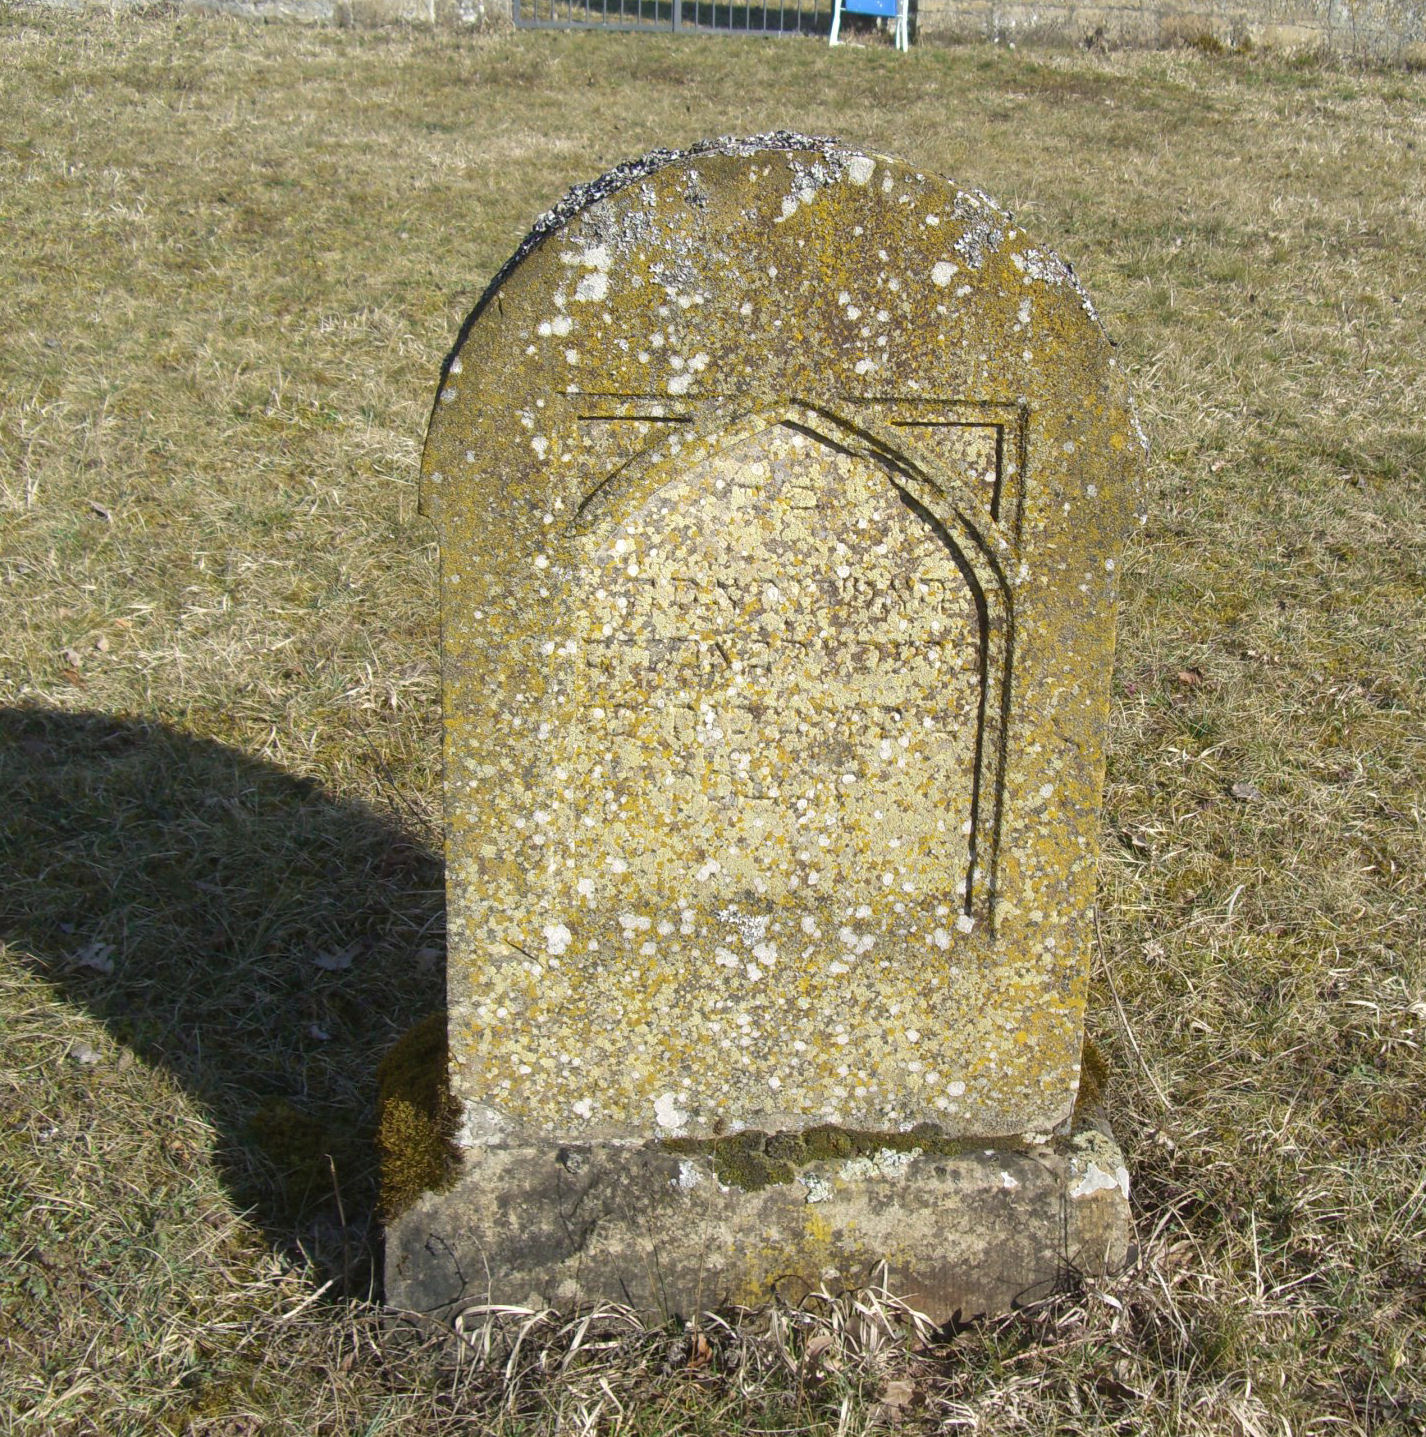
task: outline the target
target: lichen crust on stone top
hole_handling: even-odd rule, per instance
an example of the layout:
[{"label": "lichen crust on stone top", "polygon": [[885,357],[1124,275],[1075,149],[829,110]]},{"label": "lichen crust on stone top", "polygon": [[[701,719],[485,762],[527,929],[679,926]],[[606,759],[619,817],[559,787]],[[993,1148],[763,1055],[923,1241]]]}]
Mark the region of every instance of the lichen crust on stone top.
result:
[{"label": "lichen crust on stone top", "polygon": [[[464,324],[442,370],[442,386],[450,364],[462,346],[469,330],[510,273],[550,234],[567,227],[583,211],[657,170],[711,155],[751,155],[764,151],[793,151],[820,155],[824,162],[841,166],[852,175],[878,160],[895,164],[891,157],[859,151],[832,137],[807,135],[788,131],[776,131],[749,137],[727,135],[705,140],[684,149],[660,147],[625,161],[593,179],[573,186],[560,201],[542,214],[489,284]],[[1098,322],[1100,318],[1071,265],[1054,252],[1032,248],[1024,253],[1025,268],[1038,280],[1072,287],[1088,314]],[[981,189],[972,189],[966,194],[1007,227],[1014,219]],[[1146,452],[1149,444],[1135,417],[1135,430]],[[993,233],[993,225],[983,220],[976,230]]]},{"label": "lichen crust on stone top", "polygon": [[1142,446],[1113,354],[1074,275],[981,193],[830,141],[783,135],[656,153],[579,190],[541,222],[466,325],[444,373],[423,460],[423,499],[441,537],[452,1080],[471,1143],[530,1137],[627,1140],[834,1125],[893,1132],[931,1121],[946,1133],[1049,1131],[1069,1117],[1078,1080],[1119,551],[1141,505]]}]

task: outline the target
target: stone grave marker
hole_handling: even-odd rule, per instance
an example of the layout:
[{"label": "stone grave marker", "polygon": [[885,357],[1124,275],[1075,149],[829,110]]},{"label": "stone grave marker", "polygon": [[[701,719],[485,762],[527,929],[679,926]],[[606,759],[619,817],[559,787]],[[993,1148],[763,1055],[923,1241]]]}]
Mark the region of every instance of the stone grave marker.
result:
[{"label": "stone grave marker", "polygon": [[653,154],[574,192],[537,226],[468,320],[443,374],[423,461],[423,502],[440,532],[448,886],[449,1085],[462,1113],[460,1174],[388,1225],[388,1299],[447,1315],[484,1300],[566,1304],[606,1296],[669,1312],[765,1297],[774,1278],[856,1283],[873,1263],[937,1317],[999,1308],[1050,1283],[1066,1263],[1103,1271],[1125,1251],[1127,1176],[1107,1130],[1077,1119],[1115,609],[1115,563],[1138,508],[1142,442],[1111,347],[1072,272],[981,193],[830,141],[779,135]]}]

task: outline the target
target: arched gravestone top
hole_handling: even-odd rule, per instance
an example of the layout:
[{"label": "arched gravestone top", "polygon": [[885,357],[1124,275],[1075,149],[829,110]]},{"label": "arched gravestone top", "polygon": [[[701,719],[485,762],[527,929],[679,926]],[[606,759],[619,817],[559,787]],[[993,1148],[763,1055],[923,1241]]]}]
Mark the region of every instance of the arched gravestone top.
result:
[{"label": "arched gravestone top", "polygon": [[949,1135],[1048,1132],[1067,1118],[1077,1092],[1114,623],[1115,560],[1138,509],[1141,442],[1112,350],[1072,272],[980,193],[830,141],[778,135],[653,155],[583,188],[545,219],[488,291],[447,362],[424,456],[422,501],[441,532],[451,1071],[469,1142],[693,1136],[830,1123],[885,1132],[932,1121]]}]

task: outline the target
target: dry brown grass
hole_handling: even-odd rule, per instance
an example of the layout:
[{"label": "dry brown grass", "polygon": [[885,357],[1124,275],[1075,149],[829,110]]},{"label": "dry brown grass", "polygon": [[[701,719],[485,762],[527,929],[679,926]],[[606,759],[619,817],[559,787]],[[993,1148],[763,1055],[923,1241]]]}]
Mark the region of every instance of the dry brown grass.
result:
[{"label": "dry brown grass", "polygon": [[[344,32],[158,16],[126,22],[0,9],[0,865],[0,1432],[859,1432],[878,1425],[951,1432],[1370,1433],[1426,1429],[1426,835],[1426,380],[1421,254],[1426,252],[1426,76],[1360,72],[1254,57],[854,50],[791,42]],[[929,1348],[885,1293],[648,1333],[612,1312],[582,1328],[544,1314],[506,1314],[489,1330],[498,1363],[456,1364],[423,1333],[385,1327],[372,1300],[374,1067],[394,1036],[440,1000],[434,587],[430,535],[413,513],[416,454],[439,361],[472,301],[535,215],[573,182],[650,146],[779,127],[835,133],[985,186],[1077,263],[1132,368],[1155,448],[1152,524],[1128,564],[1104,843],[1101,972],[1090,1026],[1115,1063],[1109,1097],[1132,1163],[1140,1260],[1125,1276]],[[510,1371],[509,1337],[532,1323]]]}]

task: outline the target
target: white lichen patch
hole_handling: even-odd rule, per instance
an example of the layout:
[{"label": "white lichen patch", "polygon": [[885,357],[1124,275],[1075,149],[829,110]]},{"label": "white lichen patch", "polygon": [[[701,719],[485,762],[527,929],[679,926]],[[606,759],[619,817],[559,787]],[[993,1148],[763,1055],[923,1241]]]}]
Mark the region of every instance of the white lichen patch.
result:
[{"label": "white lichen patch", "polygon": [[1099,1192],[1117,1190],[1127,1202],[1129,1191],[1129,1175],[1116,1145],[1105,1135],[1093,1129],[1086,1129],[1072,1139],[1073,1151],[1071,1155],[1069,1196],[1077,1201],[1088,1198]]},{"label": "white lichen patch", "polygon": [[1099,1191],[1108,1191],[1118,1189],[1127,1197],[1128,1181],[1127,1169],[1121,1167],[1113,1171],[1102,1169],[1095,1164],[1089,1163],[1079,1178],[1069,1187],[1069,1196],[1073,1199],[1082,1199],[1090,1196]]},{"label": "white lichen patch", "polygon": [[875,172],[875,161],[870,157],[863,155],[854,155],[847,161],[846,174],[848,182],[858,187],[868,185]]},{"label": "white lichen patch", "polygon": [[676,1095],[671,1092],[664,1092],[653,1103],[655,1121],[660,1129],[673,1133],[681,1132],[688,1120],[688,1114],[678,1106]]},{"label": "white lichen patch", "polygon": [[871,1179],[894,1179],[904,1177],[911,1164],[923,1153],[921,1148],[915,1147],[905,1151],[882,1148],[872,1155],[853,1158],[842,1163],[837,1170],[838,1177],[845,1182],[865,1181]]},{"label": "white lichen patch", "polygon": [[500,1142],[508,1137],[510,1126],[498,1109],[484,1102],[467,1099],[462,1105],[460,1125],[455,1136],[456,1145],[467,1150],[491,1145]]}]

